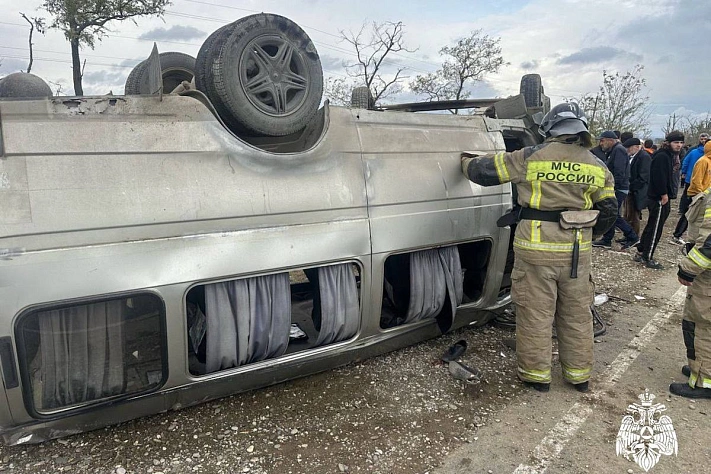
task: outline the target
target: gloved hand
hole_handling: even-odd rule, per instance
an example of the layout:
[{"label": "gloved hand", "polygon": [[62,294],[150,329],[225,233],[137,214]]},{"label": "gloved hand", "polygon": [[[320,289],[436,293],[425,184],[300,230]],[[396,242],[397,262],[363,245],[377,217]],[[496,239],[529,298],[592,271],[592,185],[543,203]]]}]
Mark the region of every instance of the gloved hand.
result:
[{"label": "gloved hand", "polygon": [[467,152],[462,152],[460,157],[461,161],[461,165],[462,171],[465,176],[468,176],[468,167],[471,160],[479,156],[475,154]]},{"label": "gloved hand", "polygon": [[682,285],[687,287],[692,286],[694,277],[693,275],[690,275],[683,271],[683,270],[680,265],[677,275],[679,283]]}]

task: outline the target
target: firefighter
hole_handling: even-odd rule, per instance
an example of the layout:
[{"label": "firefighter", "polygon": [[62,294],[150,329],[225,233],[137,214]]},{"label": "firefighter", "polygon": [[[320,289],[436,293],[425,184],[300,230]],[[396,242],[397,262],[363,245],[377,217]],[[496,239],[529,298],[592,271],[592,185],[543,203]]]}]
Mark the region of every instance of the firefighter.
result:
[{"label": "firefighter", "polygon": [[[707,197],[703,199],[705,206],[702,222],[696,244],[679,264],[678,277],[680,283],[687,287],[687,296],[684,307],[682,325],[683,338],[687,350],[688,366],[682,367],[682,372],[689,377],[688,383],[672,383],[669,388],[672,394],[690,398],[706,398],[711,399],[711,198]],[[703,193],[709,197],[710,187]]]},{"label": "firefighter", "polygon": [[589,151],[592,143],[585,115],[575,102],[556,105],[543,119],[538,131],[545,137],[544,143],[512,152],[501,152],[494,155],[480,156],[462,153],[462,171],[472,181],[485,187],[510,182],[516,184],[518,207],[499,221],[502,226],[518,222],[514,238],[515,263],[512,274],[512,297],[516,307],[518,376],[526,385],[545,393],[551,388],[552,324],[556,324],[560,360],[564,379],[582,392],[587,391],[593,365],[593,322],[590,308],[595,293],[590,275],[592,235],[601,235],[613,225],[617,216],[617,203],[614,191],[614,179],[607,166]]}]

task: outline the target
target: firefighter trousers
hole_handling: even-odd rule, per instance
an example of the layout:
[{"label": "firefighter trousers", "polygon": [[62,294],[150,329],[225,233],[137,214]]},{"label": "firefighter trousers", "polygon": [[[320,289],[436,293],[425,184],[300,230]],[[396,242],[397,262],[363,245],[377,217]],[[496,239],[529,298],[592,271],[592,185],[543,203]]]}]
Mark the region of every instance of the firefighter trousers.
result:
[{"label": "firefighter trousers", "polygon": [[683,313],[682,328],[684,340],[687,351],[688,362],[691,369],[691,373],[688,384],[693,387],[711,388],[711,272],[706,271],[699,275],[688,289]]},{"label": "firefighter trousers", "polygon": [[593,320],[590,308],[594,295],[594,288],[590,274],[591,264],[590,252],[580,254],[578,278],[570,278],[571,265],[556,266],[532,264],[517,257],[512,274],[512,297],[516,307],[516,345],[518,365],[518,377],[524,381],[546,383],[551,381],[552,339],[552,325],[555,320],[560,362],[564,379],[575,385],[590,380],[593,364]]}]

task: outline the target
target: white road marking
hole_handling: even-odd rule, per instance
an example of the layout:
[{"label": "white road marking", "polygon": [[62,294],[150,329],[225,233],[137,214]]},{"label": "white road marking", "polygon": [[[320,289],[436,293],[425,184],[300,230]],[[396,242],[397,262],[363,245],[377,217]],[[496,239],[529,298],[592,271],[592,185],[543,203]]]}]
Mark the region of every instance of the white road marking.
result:
[{"label": "white road marking", "polygon": [[[686,297],[686,287],[682,286],[675,292],[664,309],[655,314],[640,332],[616,358],[608,368],[601,375],[598,383],[589,396],[595,399],[600,398],[602,392],[608,390],[616,384],[619,379],[640,354],[642,350],[652,339]],[[577,402],[571,407],[562,420],[557,423],[534,449],[532,453],[534,461],[528,464],[520,464],[516,469],[513,474],[543,474],[554,459],[556,459],[576,432],[593,412],[589,403]]]}]

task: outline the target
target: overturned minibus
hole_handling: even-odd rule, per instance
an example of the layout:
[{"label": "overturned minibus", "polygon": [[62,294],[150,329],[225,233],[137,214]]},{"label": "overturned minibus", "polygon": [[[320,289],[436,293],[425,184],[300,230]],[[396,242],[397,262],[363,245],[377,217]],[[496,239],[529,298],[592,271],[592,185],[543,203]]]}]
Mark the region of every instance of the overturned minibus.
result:
[{"label": "overturned minibus", "polygon": [[[0,434],[6,444],[34,443],[285,381],[404,347],[465,325],[485,322],[489,311],[509,303],[510,229],[497,227],[496,220],[512,206],[511,185],[483,188],[466,180],[461,172],[459,154],[464,149],[487,153],[518,148],[540,142],[532,114],[540,111],[524,94],[500,101],[469,101],[466,105],[488,106],[485,113],[466,115],[413,113],[417,104],[376,109],[321,106],[299,131],[280,136],[248,134],[227,125],[208,94],[188,88],[182,93],[0,100],[0,372]],[[438,108],[449,109],[462,104],[446,103]]]}]

